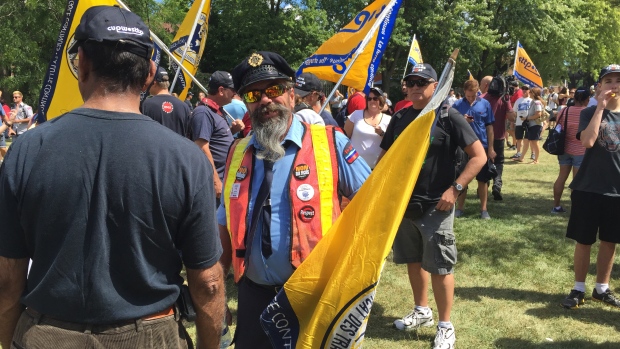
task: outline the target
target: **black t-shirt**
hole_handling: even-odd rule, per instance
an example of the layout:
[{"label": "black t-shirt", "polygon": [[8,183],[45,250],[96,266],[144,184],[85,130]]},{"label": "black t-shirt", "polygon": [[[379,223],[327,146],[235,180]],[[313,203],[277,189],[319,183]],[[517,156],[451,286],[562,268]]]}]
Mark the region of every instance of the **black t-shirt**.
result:
[{"label": "black t-shirt", "polygon": [[183,263],[190,269],[208,268],[217,263],[222,251],[216,223],[212,166],[196,145],[143,115],[111,112],[89,109],[77,109],[25,133],[13,143],[0,169],[0,255],[9,258],[32,258],[33,262],[23,300],[25,305],[53,318],[80,323],[103,324],[135,319],[164,310],[176,301],[183,281],[180,273]]},{"label": "black t-shirt", "polygon": [[[411,203],[418,202],[431,204],[438,202],[445,191],[453,184],[456,175],[455,160],[456,147],[464,148],[479,139],[461,114],[455,108],[449,108],[447,117],[439,119],[431,134],[431,143],[422,168],[410,200]],[[420,114],[421,110],[416,110],[412,106],[398,111],[392,118],[388,126],[382,141],[380,147],[387,151],[402,132]]]},{"label": "black t-shirt", "polygon": [[[571,189],[616,197],[620,197],[620,113],[605,109],[602,116],[597,139],[594,143],[593,147],[586,149],[582,163],[570,186]],[[587,128],[593,117],[597,107],[592,106],[582,110],[580,114],[580,120],[577,135],[579,139],[581,132]]]},{"label": "black t-shirt", "polygon": [[144,102],[141,109],[143,114],[149,117],[172,130],[178,134],[191,139],[190,122],[190,118],[191,112],[187,104],[172,95],[165,94],[148,97]]}]

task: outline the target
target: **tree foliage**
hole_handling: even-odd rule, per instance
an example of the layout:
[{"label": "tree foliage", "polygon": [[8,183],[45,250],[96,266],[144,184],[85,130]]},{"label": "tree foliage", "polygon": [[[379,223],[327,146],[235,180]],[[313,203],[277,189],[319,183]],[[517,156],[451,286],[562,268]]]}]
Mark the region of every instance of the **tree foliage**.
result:
[{"label": "tree foliage", "polygon": [[[416,33],[425,62],[432,64],[440,72],[448,56],[454,48],[461,48],[454,86],[459,86],[466,78],[468,68],[476,78],[510,72],[514,59],[514,51],[517,41],[521,42],[541,73],[546,85],[568,80],[573,84],[593,82],[602,66],[620,62],[620,0],[569,0],[549,2],[544,0],[403,0],[395,28],[381,65],[384,89],[398,91],[398,81],[402,76],[412,35]],[[216,70],[230,70],[251,52],[259,50],[279,51],[295,69],[327,39],[350,21],[367,4],[369,0],[212,0],[207,45],[199,69],[199,77]],[[66,0],[3,0],[0,5],[0,31],[3,35],[0,44],[0,89],[7,91],[18,89],[25,93],[27,102],[36,106],[39,90],[58,34]],[[171,42],[193,0],[126,0],[127,5],[141,16],[167,45]]]}]

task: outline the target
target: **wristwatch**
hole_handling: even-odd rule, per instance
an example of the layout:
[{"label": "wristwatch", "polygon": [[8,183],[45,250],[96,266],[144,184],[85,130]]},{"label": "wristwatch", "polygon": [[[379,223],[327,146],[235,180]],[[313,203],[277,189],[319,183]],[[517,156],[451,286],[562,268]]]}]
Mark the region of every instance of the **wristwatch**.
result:
[{"label": "wristwatch", "polygon": [[460,193],[464,189],[462,185],[456,182],[455,182],[451,185]]}]

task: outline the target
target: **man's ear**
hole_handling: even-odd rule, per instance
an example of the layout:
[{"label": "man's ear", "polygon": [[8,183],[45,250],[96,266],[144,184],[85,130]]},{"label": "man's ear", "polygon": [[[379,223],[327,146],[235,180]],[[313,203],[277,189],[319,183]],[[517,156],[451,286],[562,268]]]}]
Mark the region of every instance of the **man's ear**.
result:
[{"label": "man's ear", "polygon": [[77,52],[78,58],[78,80],[83,83],[87,81],[89,79],[92,63],[84,53],[82,46],[78,47],[78,54]]},{"label": "man's ear", "polygon": [[145,83],[142,88],[142,91],[146,91],[153,82],[157,69],[155,62],[151,60],[149,60],[149,73],[145,82]]},{"label": "man's ear", "polygon": [[288,92],[288,95],[290,100],[290,104],[291,106],[295,106],[295,91],[293,87],[292,86]]}]

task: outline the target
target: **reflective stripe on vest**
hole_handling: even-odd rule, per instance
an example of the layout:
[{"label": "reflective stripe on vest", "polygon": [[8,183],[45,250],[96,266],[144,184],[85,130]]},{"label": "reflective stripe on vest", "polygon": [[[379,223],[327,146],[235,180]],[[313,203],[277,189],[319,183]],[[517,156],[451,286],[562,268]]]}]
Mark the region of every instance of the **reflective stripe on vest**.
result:
[{"label": "reflective stripe on vest", "polygon": [[[290,260],[294,268],[298,267],[308,255],[321,238],[330,228],[340,213],[339,199],[337,191],[338,175],[338,164],[336,156],[334,128],[302,123],[304,130],[302,138],[302,147],[296,154],[290,171],[288,184],[291,212],[291,243]],[[246,245],[252,242],[246,242],[246,236],[250,226],[248,212],[253,171],[253,147],[247,147],[249,139],[247,138],[232,146],[228,156],[225,176],[226,182],[223,194],[226,210],[227,222],[232,244],[232,254],[235,282],[239,281],[245,270]]]}]

